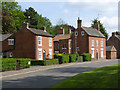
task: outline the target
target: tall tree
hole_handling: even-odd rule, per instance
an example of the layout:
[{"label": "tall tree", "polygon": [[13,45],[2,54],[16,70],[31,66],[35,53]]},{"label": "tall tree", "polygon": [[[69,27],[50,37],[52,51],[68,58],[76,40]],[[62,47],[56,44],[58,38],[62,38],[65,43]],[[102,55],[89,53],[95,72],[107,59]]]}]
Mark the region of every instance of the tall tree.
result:
[{"label": "tall tree", "polygon": [[19,3],[17,2],[2,2],[2,9],[4,9],[8,10],[9,13],[11,18],[14,20],[16,28],[17,31],[21,29],[22,23],[24,21],[25,15],[24,17],[24,13],[21,9],[21,6],[17,4]]},{"label": "tall tree", "polygon": [[91,26],[94,27],[94,23],[98,22],[100,26],[100,30],[102,34],[106,37],[107,40],[108,38],[108,34],[105,28],[101,22],[100,23],[100,19],[99,21],[96,17],[96,19],[92,20],[92,22]]},{"label": "tall tree", "polygon": [[27,10],[26,8],[24,13],[26,21],[29,22],[31,28],[36,28],[37,30],[38,26],[37,28],[39,14],[31,7],[30,6]]},{"label": "tall tree", "polygon": [[16,28],[14,20],[11,18],[9,13],[7,9],[3,9],[2,12],[2,32],[3,34],[10,33],[15,33],[16,32]]}]

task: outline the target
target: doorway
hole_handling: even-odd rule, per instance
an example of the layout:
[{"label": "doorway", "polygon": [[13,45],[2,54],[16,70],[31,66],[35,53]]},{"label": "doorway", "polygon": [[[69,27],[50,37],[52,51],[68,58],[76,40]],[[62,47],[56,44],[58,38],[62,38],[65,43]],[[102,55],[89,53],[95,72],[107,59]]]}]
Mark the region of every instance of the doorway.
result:
[{"label": "doorway", "polygon": [[45,51],[43,51],[43,60],[47,59],[45,57]]},{"label": "doorway", "polygon": [[99,57],[98,48],[96,51],[96,58],[98,61]]}]

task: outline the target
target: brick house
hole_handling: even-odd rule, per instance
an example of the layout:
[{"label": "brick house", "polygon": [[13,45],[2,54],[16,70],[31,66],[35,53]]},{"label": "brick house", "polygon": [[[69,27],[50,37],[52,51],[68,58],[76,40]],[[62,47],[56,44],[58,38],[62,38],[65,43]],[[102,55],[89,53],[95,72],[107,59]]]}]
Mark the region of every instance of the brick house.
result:
[{"label": "brick house", "polygon": [[72,35],[71,33],[71,29],[70,27],[68,32],[70,32],[68,34],[64,34],[64,30],[61,26],[58,30],[58,34],[54,37],[54,53],[71,53],[72,44],[72,40],[71,35]]},{"label": "brick house", "polygon": [[117,57],[117,51],[115,47],[113,46],[106,46],[106,59],[116,59]]},{"label": "brick house", "polygon": [[53,59],[54,53],[53,43],[53,39],[52,35],[46,32],[46,28],[44,27],[43,26],[43,30],[39,30],[31,28],[29,28],[29,24],[24,22],[22,26],[22,29],[16,33],[11,35],[7,37],[3,40],[2,41],[2,51],[3,57],[12,58],[30,58],[38,60],[51,59]]},{"label": "brick house", "polygon": [[73,46],[72,44],[73,48],[72,46],[72,52],[78,52],[80,56],[82,53],[91,53],[92,57],[93,60],[100,59],[106,59],[106,40],[104,35],[100,32],[100,28],[98,23],[94,23],[94,28],[92,27],[83,27],[82,24],[82,20],[81,20],[78,18],[77,22],[78,26],[74,33],[73,32],[72,42]]},{"label": "brick house", "polygon": [[117,52],[117,58],[120,58],[120,32],[116,31],[118,32],[113,32],[111,37],[107,40],[107,46],[114,46],[116,48]]}]

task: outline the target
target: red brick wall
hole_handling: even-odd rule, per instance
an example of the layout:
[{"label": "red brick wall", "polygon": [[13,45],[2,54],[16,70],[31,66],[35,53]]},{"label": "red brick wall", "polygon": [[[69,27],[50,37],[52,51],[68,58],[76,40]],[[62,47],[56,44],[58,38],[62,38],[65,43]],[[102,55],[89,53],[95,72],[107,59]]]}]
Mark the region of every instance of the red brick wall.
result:
[{"label": "red brick wall", "polygon": [[[36,58],[38,61],[38,48],[42,48],[42,53],[45,49],[45,53],[46,59],[49,59],[49,49],[52,49],[52,60],[54,57],[54,50],[53,37],[52,40],[52,46],[49,46],[49,37],[46,37],[42,36],[42,46],[38,46],[38,36],[36,36]],[[43,53],[42,56],[43,58]]]},{"label": "red brick wall", "polygon": [[[94,48],[94,56],[95,58],[92,59],[96,59],[96,51],[97,49],[98,51],[99,60],[100,59],[106,59],[106,39],[104,38],[94,37],[90,37],[89,35],[88,39],[89,37],[89,53],[91,53],[91,48]],[[103,48],[103,58],[101,56],[101,48]],[[94,46],[92,46],[92,40],[94,40]],[[101,41],[103,41],[103,47],[101,47]],[[98,40],[98,46],[97,48],[96,40]]]},{"label": "red brick wall", "polygon": [[116,59],[117,57],[117,53],[115,51],[111,52],[112,51],[107,51],[106,54],[106,58],[109,59]]},{"label": "red brick wall", "polygon": [[[3,45],[2,49],[5,50],[13,49],[14,48],[14,50],[9,50],[11,51],[7,52],[7,56],[9,57],[9,55],[12,51],[13,55],[13,58],[30,58],[38,60],[38,48],[43,48],[41,49],[46,51],[46,59],[49,59],[47,55],[49,54],[49,49],[51,48],[52,50],[52,52],[54,52],[53,43],[53,37],[52,40],[52,46],[53,47],[49,47],[49,37],[44,37],[43,35],[42,40],[42,47],[39,47],[38,44],[38,36],[35,35],[30,31],[25,28],[23,28],[23,29],[19,31],[14,35],[10,37],[9,36],[9,40],[11,38],[13,39],[15,36],[15,41],[14,39],[15,44],[11,46],[8,45],[8,39],[7,39],[4,41],[3,41],[2,45],[3,43],[2,47]],[[53,57],[54,53],[52,53],[52,58],[55,58]],[[15,48],[13,47],[15,46]]]},{"label": "red brick wall", "polygon": [[119,39],[114,36],[112,36],[108,39],[107,44],[107,46],[114,46],[116,48],[117,52],[117,58],[120,58],[120,41],[118,40]]},{"label": "red brick wall", "polygon": [[72,39],[73,37],[72,46],[73,46],[72,49],[72,53],[75,52],[76,52],[76,45],[77,45],[78,48],[79,46],[78,52],[80,56],[82,53],[88,53],[88,47],[89,45],[88,40],[88,36],[86,32],[84,32],[84,36],[81,36],[81,32],[83,31],[85,31],[81,28],[74,30],[78,32],[78,35],[76,39],[77,43],[76,44],[75,46],[75,33],[74,31],[73,35]]}]

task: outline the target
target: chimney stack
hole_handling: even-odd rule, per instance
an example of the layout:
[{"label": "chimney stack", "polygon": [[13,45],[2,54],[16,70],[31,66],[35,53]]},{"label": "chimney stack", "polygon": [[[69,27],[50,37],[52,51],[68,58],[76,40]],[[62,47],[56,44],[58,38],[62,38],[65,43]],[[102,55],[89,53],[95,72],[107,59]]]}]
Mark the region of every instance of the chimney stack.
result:
[{"label": "chimney stack", "polygon": [[94,28],[98,30],[99,32],[100,30],[99,22],[95,22],[94,24]]},{"label": "chimney stack", "polygon": [[24,29],[30,28],[29,27],[29,23],[23,22],[22,27]]},{"label": "chimney stack", "polygon": [[44,26],[43,25],[42,29],[45,33],[46,31],[46,27]]},{"label": "chimney stack", "polygon": [[112,36],[115,36],[116,34],[116,32],[112,32]]},{"label": "chimney stack", "polygon": [[68,34],[71,34],[71,27],[69,27]]},{"label": "chimney stack", "polygon": [[64,29],[61,27],[60,27],[57,32],[59,34],[64,34]]},{"label": "chimney stack", "polygon": [[78,28],[81,28],[82,24],[82,20],[80,20],[79,16],[77,21],[78,25]]}]

